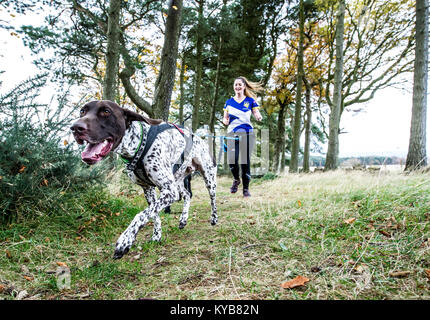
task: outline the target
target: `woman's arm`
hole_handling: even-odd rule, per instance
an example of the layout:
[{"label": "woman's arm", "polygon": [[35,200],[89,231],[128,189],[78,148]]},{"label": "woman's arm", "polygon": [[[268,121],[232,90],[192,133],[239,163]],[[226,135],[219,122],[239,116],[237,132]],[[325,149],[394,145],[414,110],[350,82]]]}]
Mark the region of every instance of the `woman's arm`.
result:
[{"label": "woman's arm", "polygon": [[252,108],[252,112],[257,121],[261,121],[262,119],[262,117],[260,113],[258,108],[254,108],[253,110]]},{"label": "woman's arm", "polygon": [[226,110],[224,110],[223,124],[227,126],[229,125],[229,120],[228,111]]}]

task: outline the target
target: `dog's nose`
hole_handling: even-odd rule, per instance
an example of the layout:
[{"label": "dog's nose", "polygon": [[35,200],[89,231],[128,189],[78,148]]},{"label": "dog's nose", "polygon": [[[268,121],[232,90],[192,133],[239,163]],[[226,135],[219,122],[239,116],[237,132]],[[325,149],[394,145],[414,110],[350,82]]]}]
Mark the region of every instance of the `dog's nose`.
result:
[{"label": "dog's nose", "polygon": [[73,131],[71,132],[81,133],[85,132],[87,129],[87,127],[85,123],[79,122],[75,122],[77,123],[74,123],[70,129]]}]

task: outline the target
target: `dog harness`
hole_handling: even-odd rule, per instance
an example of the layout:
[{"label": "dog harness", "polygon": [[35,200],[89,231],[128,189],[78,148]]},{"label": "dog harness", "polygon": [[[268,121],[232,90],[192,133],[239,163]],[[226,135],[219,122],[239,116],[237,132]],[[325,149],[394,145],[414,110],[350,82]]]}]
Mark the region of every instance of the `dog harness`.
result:
[{"label": "dog harness", "polygon": [[143,128],[141,123],[139,122],[142,132],[141,140],[138,149],[135,154],[133,158],[120,157],[127,164],[126,168],[134,173],[137,177],[148,185],[155,186],[148,176],[146,171],[142,160],[145,156],[155,140],[158,135],[166,130],[176,128],[184,137],[186,141],[185,149],[181,156],[181,164],[175,164],[172,169],[174,174],[178,170],[180,166],[183,162],[185,157],[185,153],[189,153],[193,142],[192,135],[188,139],[185,135],[181,127],[176,125],[172,123],[166,123],[158,125],[151,125],[148,131],[145,145],[142,148],[143,132]]}]

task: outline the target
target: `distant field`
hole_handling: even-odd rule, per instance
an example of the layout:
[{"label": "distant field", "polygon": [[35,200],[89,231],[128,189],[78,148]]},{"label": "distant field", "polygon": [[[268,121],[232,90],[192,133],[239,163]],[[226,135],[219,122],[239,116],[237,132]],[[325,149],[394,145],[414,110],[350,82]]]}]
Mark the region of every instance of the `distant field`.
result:
[{"label": "distant field", "polygon": [[[229,193],[231,178],[219,177],[218,198],[219,224],[213,228],[209,223],[210,209],[207,192],[200,177],[195,177],[192,182],[194,194],[188,224],[182,231],[177,228],[182,203],[173,204],[171,215],[162,214],[163,237],[160,243],[147,242],[153,232],[151,223],[143,228],[129,253],[118,261],[112,259],[115,242],[134,215],[146,206],[140,191],[126,181],[122,176],[106,191],[85,196],[69,215],[42,216],[38,220],[24,221],[0,228],[0,299],[16,299],[20,293],[20,298],[29,299],[136,299],[143,298],[168,299],[430,299],[430,174],[347,172],[340,171],[330,173],[287,175],[272,180],[254,179],[251,185],[252,198],[244,200],[240,193],[233,195]],[[70,286],[60,291],[55,272],[61,267],[70,269]],[[305,284],[289,289],[280,286],[299,276],[306,278]]]}]

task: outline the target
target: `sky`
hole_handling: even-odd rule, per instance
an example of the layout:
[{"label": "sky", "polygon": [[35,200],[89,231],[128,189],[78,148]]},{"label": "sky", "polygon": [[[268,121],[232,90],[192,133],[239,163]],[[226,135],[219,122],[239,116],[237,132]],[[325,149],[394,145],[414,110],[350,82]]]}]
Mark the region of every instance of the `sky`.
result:
[{"label": "sky", "polygon": [[[340,135],[339,157],[362,156],[395,156],[406,157],[408,149],[412,102],[412,84],[409,84],[409,94],[403,90],[390,88],[379,91],[372,100],[364,105],[360,105],[364,111],[357,113],[343,112],[340,125],[346,133]],[[2,83],[0,87],[0,94],[4,93],[21,82],[38,73],[37,69],[32,63],[33,58],[29,49],[24,46],[21,39],[11,36],[9,31],[0,29],[0,70],[6,71],[0,75]],[[11,18],[4,8],[0,13],[0,20],[7,21],[12,21],[17,24],[25,24],[43,19],[40,15]],[[46,87],[40,96],[46,97],[47,103],[55,93],[52,88]],[[427,128],[427,154],[430,155],[430,128]],[[428,112],[427,123],[430,123],[430,112]],[[322,149],[326,151],[326,145]]]}]

